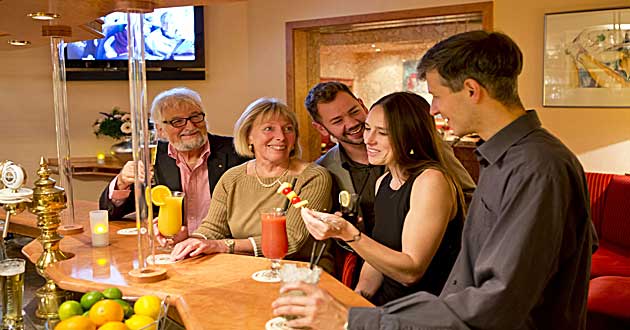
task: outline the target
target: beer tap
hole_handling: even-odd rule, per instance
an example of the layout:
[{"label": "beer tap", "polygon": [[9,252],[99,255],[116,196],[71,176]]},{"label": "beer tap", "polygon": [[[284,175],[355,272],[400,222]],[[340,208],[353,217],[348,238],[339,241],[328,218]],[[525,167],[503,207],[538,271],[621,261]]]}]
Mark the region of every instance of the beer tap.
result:
[{"label": "beer tap", "polygon": [[4,241],[7,236],[11,216],[18,214],[25,210],[31,201],[33,190],[31,189],[22,187],[27,178],[25,170],[21,166],[10,161],[0,162],[0,183],[0,203],[6,211],[6,217],[3,224],[0,242],[0,260],[7,259],[6,248]]}]

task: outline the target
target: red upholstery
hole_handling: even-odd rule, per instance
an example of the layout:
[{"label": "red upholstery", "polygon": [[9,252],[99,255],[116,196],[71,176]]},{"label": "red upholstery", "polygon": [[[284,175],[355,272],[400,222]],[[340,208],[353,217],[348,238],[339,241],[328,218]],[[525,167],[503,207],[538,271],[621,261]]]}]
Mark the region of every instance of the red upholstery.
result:
[{"label": "red upholstery", "polygon": [[591,212],[592,220],[595,226],[597,233],[601,233],[601,220],[603,219],[604,207],[606,203],[605,199],[606,195],[606,190],[610,182],[615,175],[614,174],[594,173],[587,172],[586,175],[587,183],[589,191],[591,207]]},{"label": "red upholstery", "polygon": [[342,280],[341,278],[342,283],[351,288],[352,288],[353,280],[354,277],[358,259],[357,255],[353,253],[347,252],[345,255],[343,264],[342,273]]},{"label": "red upholstery", "polygon": [[630,328],[630,301],[630,277],[608,276],[603,276],[591,280],[588,297],[588,303],[589,315],[587,329],[605,329],[609,330],[618,329],[626,329]]},{"label": "red upholstery", "polygon": [[630,251],[620,248],[606,242],[600,242],[600,246],[596,252],[592,257],[591,274],[591,278],[594,278],[602,276],[630,276]]},{"label": "red upholstery", "polygon": [[601,226],[601,235],[602,239],[624,249],[630,253],[630,176],[620,176],[618,175],[613,177],[609,184],[608,188]]}]

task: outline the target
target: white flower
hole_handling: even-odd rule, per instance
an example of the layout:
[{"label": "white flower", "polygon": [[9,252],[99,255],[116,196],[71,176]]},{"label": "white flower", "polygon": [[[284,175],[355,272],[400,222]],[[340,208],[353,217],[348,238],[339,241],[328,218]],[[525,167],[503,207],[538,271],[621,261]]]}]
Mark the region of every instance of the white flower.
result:
[{"label": "white flower", "polygon": [[121,125],[120,129],[122,133],[127,134],[131,134],[132,131],[132,127],[131,122],[125,122]]},{"label": "white flower", "polygon": [[115,113],[114,118],[119,119],[122,117],[120,114],[116,114]]},{"label": "white flower", "polygon": [[121,119],[123,122],[130,121],[131,117],[130,118],[130,114],[126,113],[128,114],[124,114]]}]

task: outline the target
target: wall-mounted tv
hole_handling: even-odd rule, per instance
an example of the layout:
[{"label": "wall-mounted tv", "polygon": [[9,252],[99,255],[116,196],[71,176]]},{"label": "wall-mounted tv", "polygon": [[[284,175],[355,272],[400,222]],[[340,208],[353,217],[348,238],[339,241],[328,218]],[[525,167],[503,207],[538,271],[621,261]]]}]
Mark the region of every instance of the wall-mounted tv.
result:
[{"label": "wall-mounted tv", "polygon": [[[205,80],[205,72],[203,6],[185,6],[184,7],[160,8],[151,13],[145,14],[143,22],[147,80]],[[66,46],[65,54],[66,74],[67,80],[128,80],[127,25],[127,14],[116,12],[103,17],[103,29],[104,38],[70,43]]]}]

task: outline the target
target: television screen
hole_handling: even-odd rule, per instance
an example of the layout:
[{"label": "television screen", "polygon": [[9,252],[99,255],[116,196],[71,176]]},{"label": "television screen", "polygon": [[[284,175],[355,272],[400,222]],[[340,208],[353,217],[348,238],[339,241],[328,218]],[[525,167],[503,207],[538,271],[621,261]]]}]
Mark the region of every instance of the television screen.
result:
[{"label": "television screen", "polygon": [[[202,78],[180,77],[173,77],[173,71],[180,71],[184,68],[201,68],[205,66],[204,60],[203,33],[203,7],[185,7],[160,8],[151,13],[145,14],[143,23],[145,55],[148,79],[204,79],[206,74],[202,72]],[[127,41],[127,14],[116,12],[103,17],[102,31],[105,38],[68,43],[66,47],[66,65],[68,73],[68,80],[93,80],[126,79],[127,62],[128,58]],[[155,71],[169,71],[168,77],[156,75]]]}]

